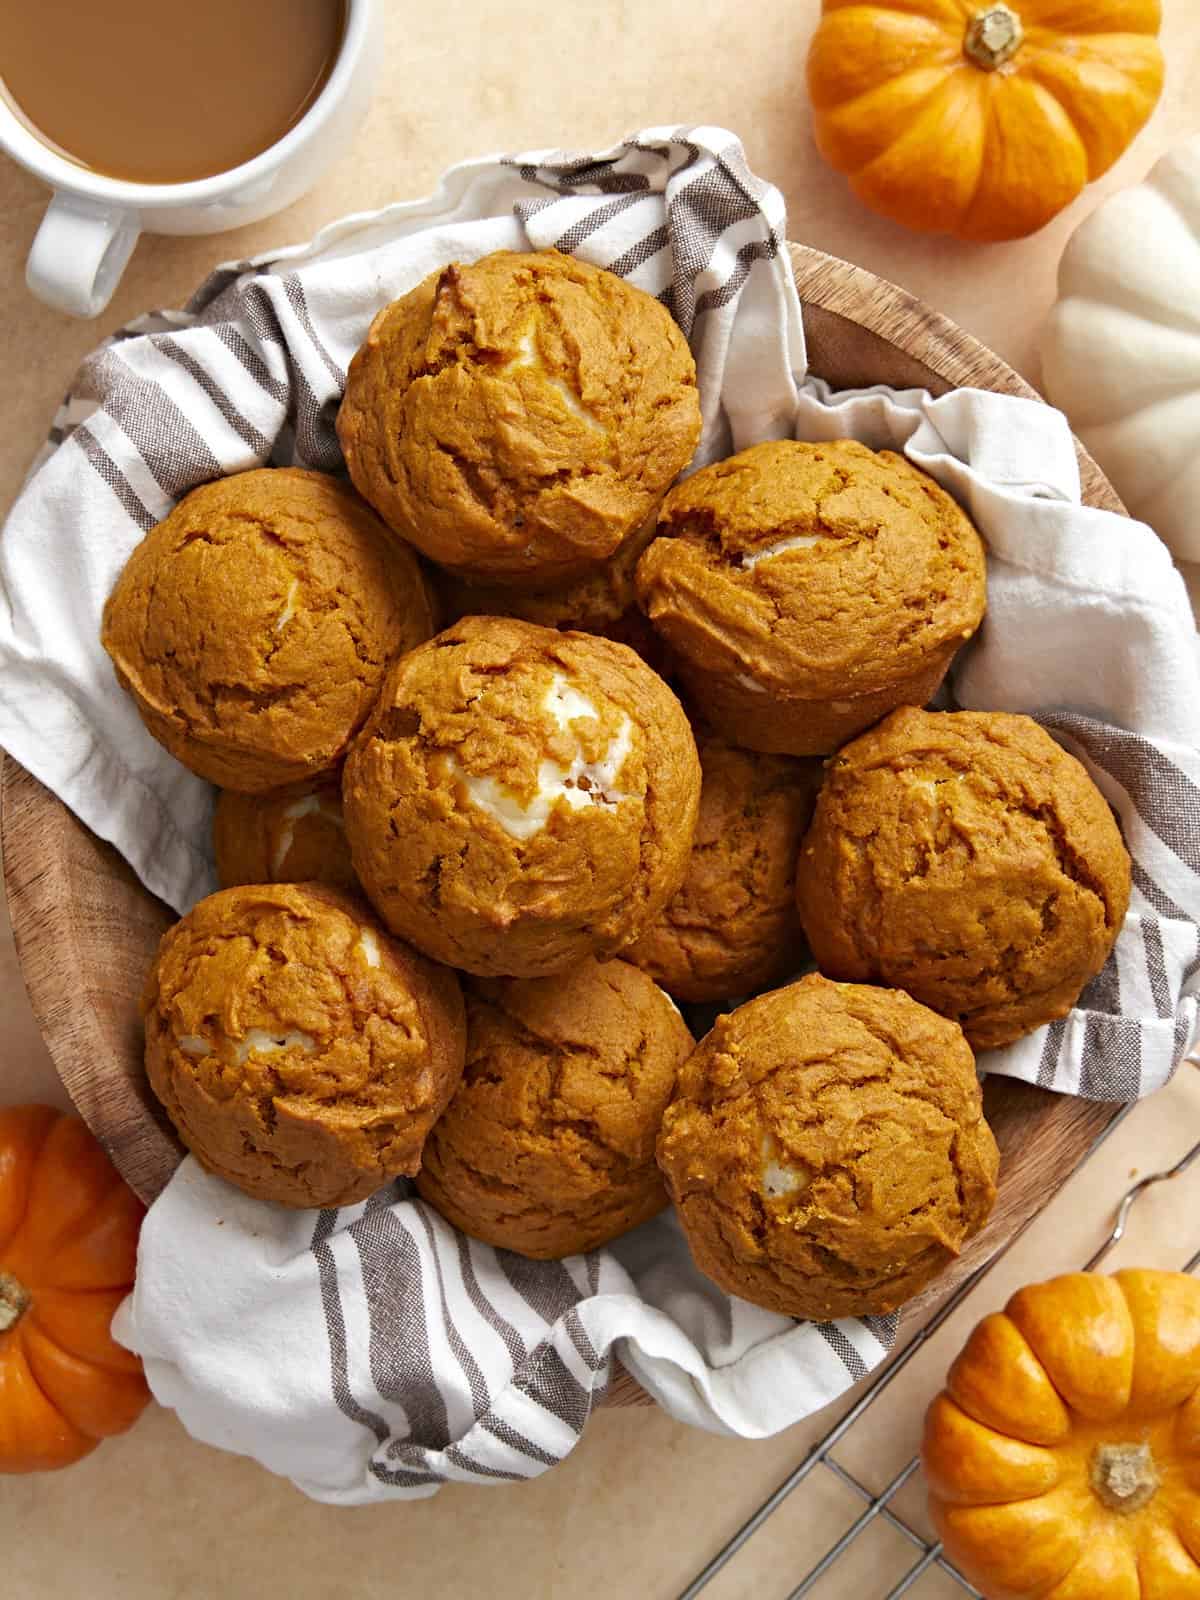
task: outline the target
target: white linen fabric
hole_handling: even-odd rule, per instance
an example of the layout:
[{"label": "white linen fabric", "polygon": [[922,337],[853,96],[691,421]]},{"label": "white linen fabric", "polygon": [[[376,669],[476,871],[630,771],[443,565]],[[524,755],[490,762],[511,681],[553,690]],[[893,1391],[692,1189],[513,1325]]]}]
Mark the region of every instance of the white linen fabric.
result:
[{"label": "white linen fabric", "polygon": [[801,1326],[726,1295],[694,1269],[675,1220],[664,1216],[603,1250],[557,1262],[538,1262],[467,1239],[399,1182],[356,1207],[300,1213],[254,1201],[188,1159],[150,1210],[143,1228],[135,1287],[114,1318],[114,1336],[142,1355],[152,1391],[198,1440],[254,1458],[318,1500],[348,1505],[433,1494],[443,1482],[504,1483],[535,1477],[568,1454],[612,1378],[614,1353],[674,1416],[714,1432],[761,1438],[822,1407],[880,1361],[895,1340],[896,1317]]},{"label": "white linen fabric", "polygon": [[[503,248],[561,248],[616,271],[664,301],[687,332],[697,359],[705,424],[698,463],[768,437],[854,437],[903,450],[967,504],[989,543],[990,616],[952,677],[957,704],[1029,711],[1081,756],[1118,811],[1135,861],[1135,898],[1112,960],[1069,1018],[980,1063],[1070,1093],[1128,1101],[1167,1081],[1193,1030],[1200,970],[1200,679],[1187,597],[1164,549],[1146,526],[1080,506],[1076,460],[1064,418],[1036,403],[974,391],[834,394],[807,374],[801,316],[787,261],[782,198],[748,171],[738,140],[719,128],[649,129],[600,154],[499,157],[454,168],[432,199],[344,220],[306,246],[218,270],[184,311],[158,313],[119,333],[84,364],[0,540],[0,743],[127,858],[147,886],[181,911],[215,886],[207,846],[210,792],[154,744],[117,686],[97,641],[102,603],[135,542],[194,484],[264,463],[341,468],[333,425],[349,360],[377,310],[442,264]],[[113,1326],[145,1359],[151,1386],[198,1438],[253,1456],[318,1498],[344,1504],[433,1493],[443,1481],[503,1482],[538,1475],[571,1450],[618,1357],[673,1415],[714,1430],[762,1437],[825,1405],[882,1358],[895,1336],[894,1317],[800,1326],[727,1296],[695,1271],[673,1219],[660,1218],[607,1249],[560,1263],[533,1263],[465,1239],[398,1184],[353,1209],[295,1214],[248,1199],[187,1161],[151,1210],[143,1231],[136,1287]]]}]

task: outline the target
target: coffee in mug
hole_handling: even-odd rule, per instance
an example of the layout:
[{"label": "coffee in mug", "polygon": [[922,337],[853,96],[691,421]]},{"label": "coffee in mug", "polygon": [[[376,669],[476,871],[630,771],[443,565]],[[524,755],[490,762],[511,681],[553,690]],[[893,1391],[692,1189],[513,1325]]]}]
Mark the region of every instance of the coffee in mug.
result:
[{"label": "coffee in mug", "polygon": [[317,99],[340,52],[345,20],[344,0],[59,0],[0,0],[0,91],[9,108],[38,140],[75,164],[106,177],[143,184],[178,184],[208,178],[240,166],[277,143]]}]

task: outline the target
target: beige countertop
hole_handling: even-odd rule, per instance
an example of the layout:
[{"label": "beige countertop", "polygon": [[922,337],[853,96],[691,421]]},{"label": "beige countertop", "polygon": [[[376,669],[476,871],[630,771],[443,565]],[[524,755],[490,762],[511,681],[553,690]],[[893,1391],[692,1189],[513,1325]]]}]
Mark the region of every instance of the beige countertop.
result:
[{"label": "beige countertop", "polygon": [[[75,364],[107,329],[152,306],[179,304],[213,263],[304,238],[336,215],[426,193],[449,163],[492,150],[550,145],[603,146],[636,126],[674,122],[719,123],[740,132],[752,167],[784,190],[792,237],[855,260],[929,300],[1037,381],[1036,330],[1053,296],[1056,263],[1068,234],[1104,193],[1136,181],[1168,146],[1200,130],[1200,11],[1191,0],[1164,0],[1169,89],[1152,123],[1112,174],[1035,239],[985,249],[910,235],[860,209],[813,149],[802,67],[819,0],[575,0],[553,9],[529,0],[450,0],[424,7],[391,0],[380,94],[354,148],[301,204],[262,225],[214,239],[143,239],[110,311],[96,324],[73,323],[29,299],[21,268],[46,198],[38,183],[0,159],[0,358],[6,389],[0,444],[0,506],[11,500]],[[191,1442],[169,1413],[151,1409],[133,1431],[62,1475],[0,1480],[4,1592],[17,1600],[85,1596],[90,1600],[318,1600],[372,1600],[432,1592],[454,1600],[484,1592],[493,1600],[669,1600],[832,1423],[836,1410],[762,1444],[718,1439],[679,1426],[655,1410],[599,1412],[572,1458],[525,1488],[450,1488],[431,1501],[346,1512],[319,1507],[252,1464]],[[1138,1108],[840,1448],[840,1460],[878,1489],[913,1450],[921,1413],[966,1326],[1027,1279],[1078,1266],[1107,1232],[1109,1212],[1132,1176],[1173,1163],[1200,1133],[1200,1072],[1185,1068],[1170,1088]],[[707,1591],[716,1600],[783,1596],[859,1511],[849,1493],[818,1472]],[[6,918],[0,910],[0,1102],[64,1098],[27,1009]],[[1200,1247],[1200,1172],[1149,1194],[1115,1263],[1178,1266]],[[899,1536],[879,1524],[815,1591],[818,1596],[879,1600],[914,1558]],[[920,1600],[960,1593],[935,1570],[910,1592]],[[920,1524],[920,1489],[910,1484],[898,1507]]]}]

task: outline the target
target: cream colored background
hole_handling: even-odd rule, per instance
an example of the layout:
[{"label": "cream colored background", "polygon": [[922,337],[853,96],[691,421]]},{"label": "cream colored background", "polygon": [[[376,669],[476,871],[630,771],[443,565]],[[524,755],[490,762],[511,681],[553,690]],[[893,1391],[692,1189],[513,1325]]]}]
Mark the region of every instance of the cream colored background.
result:
[{"label": "cream colored background", "polygon": [[[75,364],[104,331],[147,307],[180,303],[213,263],[305,237],[336,215],[427,192],[448,163],[487,151],[544,145],[601,146],[639,125],[680,121],[720,123],[741,133],[751,165],[786,193],[791,236],[860,262],[930,300],[1036,380],[1035,331],[1052,298],[1056,263],[1067,235],[1104,192],[1136,181],[1167,146],[1200,129],[1200,10],[1192,0],[1165,0],[1169,90],[1150,127],[1108,179],[1035,239],[986,249],[914,237],[862,211],[814,153],[802,70],[819,0],[568,0],[563,3],[385,0],[389,34],[380,95],[354,149],[306,200],[271,221],[220,239],[142,241],[109,313],[97,324],[76,324],[35,304],[23,290],[22,265],[46,196],[22,171],[0,162],[0,367],[4,381],[0,459],[0,506],[14,494]],[[244,1600],[384,1600],[434,1593],[449,1600],[668,1600],[833,1422],[836,1411],[769,1442],[745,1444],[691,1432],[654,1411],[600,1412],[573,1457],[527,1488],[447,1489],[435,1501],[342,1513],[315,1506],[250,1463],[195,1445],[165,1412],[150,1411],[133,1432],[63,1475],[0,1481],[0,1589],[14,1600]],[[1200,1073],[1187,1069],[1170,1089],[1139,1109],[840,1449],[843,1462],[879,1488],[914,1449],[921,1412],[965,1327],[1022,1281],[1081,1263],[1106,1231],[1108,1211],[1133,1174],[1173,1162],[1200,1133]],[[859,1510],[851,1495],[820,1470],[711,1587],[713,1600],[782,1598]],[[6,919],[0,914],[0,1100],[63,1099],[25,1004]],[[1200,1246],[1200,1173],[1150,1195],[1119,1261],[1178,1266]],[[898,1535],[878,1525],[816,1591],[821,1596],[879,1600],[914,1557]],[[935,1572],[910,1592],[921,1600],[960,1593]],[[920,1491],[911,1484],[898,1505],[919,1520]]]}]

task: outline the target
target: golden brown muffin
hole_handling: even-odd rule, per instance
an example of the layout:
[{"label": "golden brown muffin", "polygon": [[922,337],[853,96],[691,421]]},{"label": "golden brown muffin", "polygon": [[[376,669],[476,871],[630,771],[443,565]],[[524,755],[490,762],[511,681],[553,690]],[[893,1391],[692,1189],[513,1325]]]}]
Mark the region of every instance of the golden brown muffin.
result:
[{"label": "golden brown muffin", "polygon": [[722,1000],[749,993],[793,975],[807,956],[795,903],[796,869],[800,846],[821,778],[820,764],[738,750],[712,735],[698,737],[702,782],[697,826],[684,884],[651,927],[621,954],[678,999],[690,1002]]},{"label": "golden brown muffin", "polygon": [[1102,969],[1125,917],[1132,882],[1129,857],[1111,811],[1081,765],[1029,717],[991,712],[930,713],[906,707],[843,749],[831,763],[803,849],[798,880],[799,911],[816,961],[830,976],[894,984],[961,1025],[975,1050],[1005,1045],[1069,1011],[1086,982]]},{"label": "golden brown muffin", "polygon": [[835,983],[815,974],[758,998],[721,1018],[685,1064],[660,1136],[657,1155],[697,1265],[727,1291],[784,1315],[819,1321],[891,1311],[916,1294],[951,1262],[991,1215],[1000,1156],[983,1114],[973,1056],[959,1028],[898,991]]},{"label": "golden brown muffin", "polygon": [[247,795],[225,790],[218,795],[213,822],[213,843],[218,879],[222,887],[279,882],[317,882],[354,893],[359,890],[345,833],[341,799],[341,774],[337,770],[309,783],[257,795]]},{"label": "golden brown muffin", "polygon": [[985,555],[977,531],[950,496],[898,454],[874,452],[854,440],[820,444],[776,441],[757,445],[695,474],[668,494],[659,518],[660,536],[640,560],[636,578],[640,604],[678,658],[681,680],[717,732],[745,748],[799,755],[826,754],[900,704],[922,704],[933,695],[957,650],[976,631],[985,609]]},{"label": "golden brown muffin", "polygon": [[362,902],[316,884],[244,887],[225,890],[203,900],[164,936],[142,997],[148,1079],[182,1138],[203,1166],[256,1197],[295,1207],[341,1206],[361,1200],[400,1174],[416,1173],[428,1132],[457,1087],[465,1057],[465,1019],[457,978],[390,938]]},{"label": "golden brown muffin", "polygon": [[385,923],[434,958],[480,976],[546,976],[592,955],[611,955],[638,936],[683,882],[696,817],[701,775],[691,729],[673,693],[631,649],[606,639],[545,629],[516,619],[466,618],[396,663],[346,764],[342,791],[354,868]]},{"label": "golden brown muffin", "polygon": [[148,731],[191,771],[225,788],[254,794],[311,777],[336,765],[370,708],[389,660],[432,633],[430,602],[416,561],[350,488],[322,473],[288,468],[251,471],[205,485],[189,493],[133,551],[104,609],[102,639],[122,686],[132,694]]},{"label": "golden brown muffin", "polygon": [[634,577],[638,559],[657,534],[656,513],[601,565],[572,580],[549,587],[530,588],[468,582],[450,573],[441,573],[435,581],[443,627],[469,615],[513,616],[549,628],[596,633],[630,646],[659,671],[667,653],[637,605]]},{"label": "golden brown muffin", "polygon": [[618,960],[604,964],[589,960],[558,976],[533,980],[494,980],[473,985],[467,993],[468,1043],[465,1077],[427,1143],[417,1191],[448,1221],[486,1243],[541,1259],[555,1259],[596,1248],[653,1217],[668,1204],[655,1157],[656,1136],[679,1069],[695,1042],[670,1000],[644,974]]},{"label": "golden brown muffin", "polygon": [[659,302],[610,273],[556,252],[496,252],[473,264],[449,264],[379,314],[351,365],[337,427],[355,485],[392,527],[435,561],[474,576],[515,583],[562,581],[609,557],[650,516],[666,488],[692,457],[701,429],[694,362],[683,334]]}]

